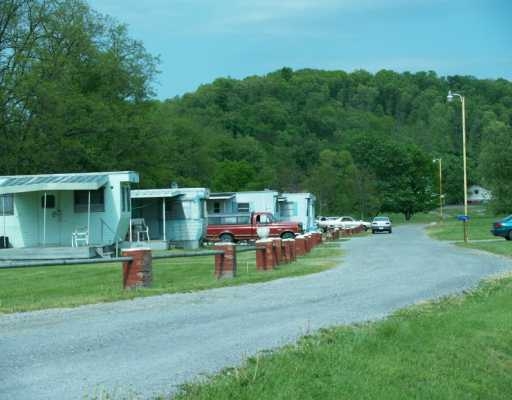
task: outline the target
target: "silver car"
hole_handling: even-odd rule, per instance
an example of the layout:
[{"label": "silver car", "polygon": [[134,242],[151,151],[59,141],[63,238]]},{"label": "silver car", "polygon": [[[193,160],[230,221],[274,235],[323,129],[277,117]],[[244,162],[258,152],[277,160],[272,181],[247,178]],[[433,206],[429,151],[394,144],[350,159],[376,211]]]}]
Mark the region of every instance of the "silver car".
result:
[{"label": "silver car", "polygon": [[386,231],[390,233],[391,235],[392,231],[392,225],[391,221],[389,217],[383,216],[377,216],[372,220],[371,227],[372,233],[374,234],[377,232],[382,232]]}]

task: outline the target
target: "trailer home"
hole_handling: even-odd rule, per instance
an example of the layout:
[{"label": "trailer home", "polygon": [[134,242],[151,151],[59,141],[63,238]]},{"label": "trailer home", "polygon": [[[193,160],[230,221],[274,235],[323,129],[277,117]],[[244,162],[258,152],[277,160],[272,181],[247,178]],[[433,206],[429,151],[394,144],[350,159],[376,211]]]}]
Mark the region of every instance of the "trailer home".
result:
[{"label": "trailer home", "polygon": [[278,216],[280,220],[292,221],[301,223],[305,231],[312,231],[316,230],[315,217],[315,209],[316,197],[310,193],[283,193],[279,196],[278,203]]},{"label": "trailer home", "polygon": [[273,190],[266,189],[261,191],[252,191],[236,192],[236,212],[269,212],[276,216],[278,212],[278,192]]},{"label": "trailer home", "polygon": [[123,240],[127,232],[131,213],[130,206],[130,185],[139,181],[138,173],[131,171],[117,172],[73,173],[34,175],[0,176],[0,248],[73,247],[90,246],[101,247],[111,245]]},{"label": "trailer home", "polygon": [[131,234],[132,242],[148,240],[152,248],[159,249],[166,249],[172,246],[194,249],[199,247],[206,235],[207,222],[206,201],[210,193],[207,188],[170,188],[168,189],[157,189],[135,190],[131,191],[132,203],[132,225]]}]

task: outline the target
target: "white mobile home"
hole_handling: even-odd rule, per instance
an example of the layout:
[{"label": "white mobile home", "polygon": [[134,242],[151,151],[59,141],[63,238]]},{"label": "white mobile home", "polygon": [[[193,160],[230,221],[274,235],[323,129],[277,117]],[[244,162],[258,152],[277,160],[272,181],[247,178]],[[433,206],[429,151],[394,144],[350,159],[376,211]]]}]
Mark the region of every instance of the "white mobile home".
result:
[{"label": "white mobile home", "polygon": [[315,209],[316,197],[310,193],[282,193],[279,198],[278,202],[279,206],[279,210],[278,214],[280,220],[294,221],[302,223],[303,227],[305,231],[312,231],[316,229],[315,220]]},{"label": "white mobile home", "polygon": [[207,211],[208,215],[215,214],[220,214],[237,213],[236,194],[233,192],[215,192],[210,194],[207,200]]},{"label": "white mobile home", "polygon": [[276,191],[266,189],[262,191],[258,191],[236,192],[236,212],[270,212],[277,217],[278,209],[278,192]]},{"label": "white mobile home", "polygon": [[[131,194],[132,200],[132,215],[134,219],[142,219],[147,227],[145,238],[151,241],[155,247],[168,248],[168,244],[186,248],[198,248],[206,235],[207,222],[206,211],[206,200],[210,194],[207,188],[170,188],[164,189],[133,190]],[[158,242],[164,246],[159,247]]]},{"label": "white mobile home", "polygon": [[467,200],[469,204],[480,204],[489,202],[492,198],[492,194],[489,190],[478,185],[473,185],[469,187],[467,194]]},{"label": "white mobile home", "polygon": [[0,176],[0,230],[2,238],[0,247],[51,247],[79,245],[100,247],[114,244],[123,239],[127,232],[131,213],[130,206],[130,184],[139,182],[138,174],[132,171],[118,172],[73,173],[57,174],[6,176]]}]

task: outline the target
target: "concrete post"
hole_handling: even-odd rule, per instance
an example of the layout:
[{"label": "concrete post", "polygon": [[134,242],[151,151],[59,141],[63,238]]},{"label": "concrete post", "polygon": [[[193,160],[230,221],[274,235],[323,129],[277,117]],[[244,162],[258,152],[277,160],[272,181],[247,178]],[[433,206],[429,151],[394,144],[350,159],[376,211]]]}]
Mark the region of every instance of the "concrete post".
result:
[{"label": "concrete post", "polygon": [[215,275],[217,279],[230,278],[234,278],[236,275],[237,265],[236,252],[236,248],[234,243],[229,243],[224,242],[215,244],[215,249],[219,250],[224,252],[224,254],[215,255]]},{"label": "concrete post", "polygon": [[311,234],[308,233],[304,235],[305,239],[305,252],[308,253],[310,252],[313,246],[312,242],[312,238]]},{"label": "concrete post", "polygon": [[274,261],[274,265],[279,265],[282,261],[282,239],[280,238],[272,238],[273,242],[273,251]]},{"label": "concrete post", "polygon": [[297,235],[295,239],[296,255],[297,256],[301,256],[305,254],[306,253],[305,242],[305,237],[301,235]]},{"label": "concrete post", "polygon": [[256,244],[256,262],[257,270],[272,270],[275,265],[274,260],[273,239],[269,238],[270,239],[265,239],[257,240],[255,244]]},{"label": "concrete post", "polygon": [[132,261],[127,261],[123,262],[123,289],[130,289],[144,287],[150,287],[152,283],[152,256],[150,248],[131,248],[122,250],[122,256],[128,257],[132,257]]},{"label": "concrete post", "polygon": [[313,232],[312,235],[314,239],[314,245],[316,246],[322,243],[322,234],[319,232]]},{"label": "concrete post", "polygon": [[292,262],[293,254],[292,246],[296,245],[295,244],[295,239],[285,239],[281,242],[283,243],[284,262],[288,263]]}]

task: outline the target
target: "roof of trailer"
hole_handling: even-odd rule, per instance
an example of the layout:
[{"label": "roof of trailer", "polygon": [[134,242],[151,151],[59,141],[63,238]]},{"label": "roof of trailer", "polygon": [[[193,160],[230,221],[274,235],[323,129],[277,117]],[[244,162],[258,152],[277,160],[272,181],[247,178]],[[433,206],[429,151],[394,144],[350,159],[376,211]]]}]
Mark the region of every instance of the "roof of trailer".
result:
[{"label": "roof of trailer", "polygon": [[138,182],[138,173],[131,171],[123,171],[121,172],[105,172],[83,173],[44,174],[38,175],[28,175],[0,176],[0,194],[58,190],[97,190],[109,181],[109,175],[120,174],[127,174],[127,181],[132,182]]}]

